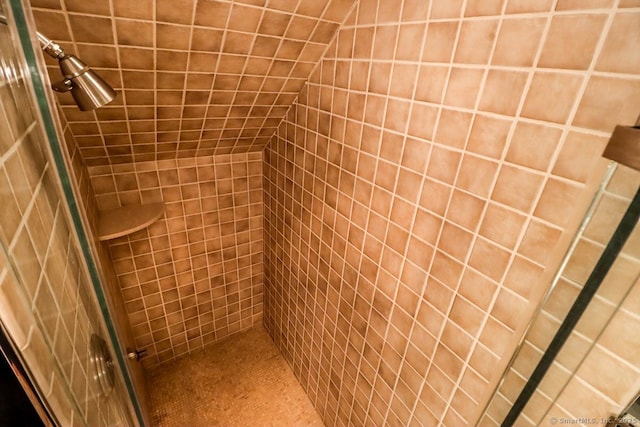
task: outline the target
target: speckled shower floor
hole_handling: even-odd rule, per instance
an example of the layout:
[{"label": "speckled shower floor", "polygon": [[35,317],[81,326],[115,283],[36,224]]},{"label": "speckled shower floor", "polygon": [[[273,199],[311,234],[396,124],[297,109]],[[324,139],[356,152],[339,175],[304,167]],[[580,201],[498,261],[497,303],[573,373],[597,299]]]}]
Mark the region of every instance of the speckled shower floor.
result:
[{"label": "speckled shower floor", "polygon": [[323,423],[306,395],[263,327],[259,326],[200,351],[148,371],[148,377],[153,425],[157,427],[194,427],[224,426],[228,427],[261,426],[305,426],[322,427]]}]

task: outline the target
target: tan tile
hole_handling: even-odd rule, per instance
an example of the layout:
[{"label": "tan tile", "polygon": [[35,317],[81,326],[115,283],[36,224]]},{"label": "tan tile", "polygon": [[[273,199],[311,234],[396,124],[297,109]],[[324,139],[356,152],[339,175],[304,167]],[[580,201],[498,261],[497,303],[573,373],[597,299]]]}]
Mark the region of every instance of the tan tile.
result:
[{"label": "tan tile", "polygon": [[126,0],[114,0],[113,2],[114,12],[116,16],[129,18],[149,20],[153,20],[153,2],[150,0],[144,0],[133,3]]},{"label": "tan tile", "polygon": [[587,128],[611,132],[616,124],[635,123],[639,105],[636,97],[640,92],[640,83],[634,80],[622,79],[607,77],[592,77],[588,83],[586,91],[579,105],[574,121],[574,125]]},{"label": "tan tile", "polygon": [[580,186],[570,184],[566,182],[554,179],[550,179],[546,184],[540,199],[534,213],[537,216],[557,225],[564,226],[572,219],[572,215],[577,215],[574,211],[574,207],[581,190]]},{"label": "tan tile", "polygon": [[480,338],[480,342],[492,349],[495,353],[502,354],[507,345],[512,338],[513,332],[508,327],[491,317],[489,317],[481,334]]},{"label": "tan tile", "polygon": [[463,22],[456,47],[454,59],[454,63],[479,64],[488,64],[495,38],[498,26],[498,20],[470,20]]},{"label": "tan tile", "polygon": [[263,12],[261,9],[254,8],[237,4],[233,4],[230,17],[227,26],[229,29],[243,32],[252,33],[256,32]]},{"label": "tan tile", "polygon": [[456,37],[458,30],[459,23],[455,22],[435,22],[429,24],[422,59],[426,62],[450,62]]},{"label": "tan tile", "polygon": [[464,14],[465,17],[478,16],[487,16],[500,15],[502,10],[503,4],[506,2],[503,0],[495,0],[487,1],[473,0],[468,2],[467,2]]},{"label": "tan tile", "polygon": [[544,265],[548,262],[551,251],[558,243],[562,233],[560,229],[551,226],[538,221],[532,221],[529,226],[518,249],[519,253],[540,264]]},{"label": "tan tile", "polygon": [[461,158],[461,153],[436,146],[433,146],[427,170],[428,175],[445,183],[452,184],[455,178]]},{"label": "tan tile", "polygon": [[408,133],[413,136],[427,140],[431,140],[437,118],[437,109],[431,106],[415,103],[411,112]]},{"label": "tan tile", "polygon": [[420,201],[421,206],[441,216],[444,215],[452,188],[448,186],[431,179],[427,178],[424,183]]},{"label": "tan tile", "polygon": [[606,138],[590,134],[583,133],[571,132],[565,140],[558,156],[552,169],[552,173],[575,181],[585,183],[589,177],[590,173],[595,169],[599,159],[596,153],[602,153],[606,144]]},{"label": "tan tile", "polygon": [[519,256],[516,256],[513,261],[505,278],[505,286],[522,296],[528,298],[531,296],[534,285],[540,279],[542,272],[542,268],[534,263]]},{"label": "tan tile", "polygon": [[162,0],[157,0],[155,6],[156,20],[166,22],[173,22],[183,24],[191,24],[192,20],[193,12],[196,2],[193,0],[180,0],[176,1]]},{"label": "tan tile", "polygon": [[469,260],[469,265],[476,269],[485,275],[496,281],[502,280],[507,270],[510,256],[509,252],[486,240],[480,238],[475,241]]},{"label": "tan tile", "polygon": [[422,45],[424,37],[427,32],[427,28],[425,24],[410,24],[406,25],[401,25],[399,29],[398,38],[398,43],[395,58],[396,60],[417,61],[420,59],[420,50],[415,48]]},{"label": "tan tile", "polygon": [[525,224],[525,217],[517,212],[510,210],[498,205],[490,203],[484,216],[482,224],[479,231],[481,235],[507,248],[513,249]]},{"label": "tan tile", "polygon": [[157,23],[155,27],[156,29],[156,48],[187,50],[189,47],[189,38],[192,30],[189,27],[185,26]]},{"label": "tan tile", "polygon": [[483,70],[460,68],[453,68],[451,71],[444,101],[448,105],[469,108],[474,108],[483,74]]},{"label": "tan tile", "polygon": [[[640,24],[640,14],[636,13],[632,14],[617,14],[609,31],[602,51],[598,59],[596,66],[596,70],[625,73],[634,73],[640,66],[640,58],[635,49],[631,48],[640,37],[638,31],[634,31]],[[623,52],[628,52],[623,57]]]},{"label": "tan tile", "polygon": [[591,9],[608,8],[614,3],[610,0],[589,0],[585,1],[567,0],[560,0],[556,6],[556,10],[586,10]]},{"label": "tan tile", "polygon": [[[123,68],[128,69],[151,70],[155,69],[155,59],[153,50],[149,49],[142,49],[122,47],[119,49],[120,59],[120,63]],[[129,99],[127,100],[133,103],[133,99]],[[153,93],[151,93],[152,97]]]},{"label": "tan tile", "polygon": [[512,329],[519,325],[522,313],[527,309],[527,301],[520,296],[505,289],[502,289],[498,294],[494,305],[491,311],[491,316],[508,327]]},{"label": "tan tile", "polygon": [[424,65],[420,67],[419,73],[417,78],[415,96],[417,100],[439,104],[442,100],[446,81],[448,73],[448,69],[445,67]]},{"label": "tan tile", "polygon": [[462,1],[460,0],[449,1],[443,0],[435,0],[431,6],[431,10],[430,19],[457,18],[461,16],[462,8]]},{"label": "tan tile", "polygon": [[472,234],[446,221],[443,225],[438,248],[449,255],[459,260],[464,262],[471,244],[473,236]]},{"label": "tan tile", "polygon": [[373,59],[393,59],[395,49],[399,30],[399,26],[395,25],[390,26],[379,26],[375,28],[375,36],[373,46]]},{"label": "tan tile", "polygon": [[34,10],[34,18],[38,28],[43,28],[45,22],[47,26],[47,36],[58,41],[67,41],[71,40],[70,33],[70,28],[67,22],[64,14],[51,11]]},{"label": "tan tile", "polygon": [[96,15],[110,15],[109,4],[93,4],[80,1],[76,0],[70,0],[65,3],[66,9],[71,12],[76,12],[89,14]]},{"label": "tan tile", "polygon": [[540,44],[547,19],[541,18],[534,19],[528,18],[526,19],[509,19],[502,22],[491,63],[496,65],[515,66],[520,66],[527,67],[532,66]]},{"label": "tan tile", "polygon": [[496,70],[491,70],[488,74],[480,101],[479,108],[484,111],[492,112],[505,115],[514,115],[520,103],[527,78],[527,73]]},{"label": "tan tile", "polygon": [[85,16],[81,17],[77,15],[70,15],[69,18],[72,31],[74,35],[74,39],[79,42],[86,42],[104,44],[114,44],[114,37],[112,27],[111,19],[89,16]]},{"label": "tan tile", "polygon": [[533,169],[544,171],[548,169],[562,132],[558,129],[554,128],[521,122],[517,124],[516,128],[511,140],[505,159],[506,161]]},{"label": "tan tile", "polygon": [[[575,102],[579,88],[582,83],[582,77],[575,75],[540,72],[536,72],[530,85],[522,111],[522,116],[534,119],[549,121],[557,123],[563,123],[567,120]],[[547,101],[553,96],[554,102],[551,104]]]},{"label": "tan tile", "polygon": [[448,210],[446,216],[447,219],[469,230],[475,231],[478,227],[485,203],[486,202],[482,199],[473,195],[456,189],[453,192]]},{"label": "tan tile", "polygon": [[143,21],[135,21],[133,20],[115,19],[116,27],[116,37],[118,44],[136,46],[153,47],[154,45],[153,37],[154,29],[154,25],[151,23]]},{"label": "tan tile", "polygon": [[434,141],[444,145],[456,148],[464,148],[472,118],[471,114],[454,110],[442,109]]},{"label": "tan tile", "polygon": [[498,168],[498,163],[492,162],[476,156],[467,154],[463,157],[456,182],[456,186],[480,197],[488,197],[491,191],[496,175]]},{"label": "tan tile", "polygon": [[563,16],[555,16],[552,20],[540,58],[537,66],[549,68],[584,69],[588,68],[592,60],[596,45],[599,39],[606,19],[606,15],[567,15]]},{"label": "tan tile", "polygon": [[422,21],[427,19],[428,13],[428,4],[419,0],[408,0],[403,3],[402,18],[403,21]]},{"label": "tan tile", "polygon": [[491,199],[524,212],[528,212],[533,208],[533,204],[541,188],[543,181],[543,177],[524,170],[508,166],[503,166],[499,172],[498,177]]},{"label": "tan tile", "polygon": [[511,124],[509,121],[481,114],[477,114],[474,120],[468,142],[467,149],[472,152],[497,159],[501,158],[509,131]]}]

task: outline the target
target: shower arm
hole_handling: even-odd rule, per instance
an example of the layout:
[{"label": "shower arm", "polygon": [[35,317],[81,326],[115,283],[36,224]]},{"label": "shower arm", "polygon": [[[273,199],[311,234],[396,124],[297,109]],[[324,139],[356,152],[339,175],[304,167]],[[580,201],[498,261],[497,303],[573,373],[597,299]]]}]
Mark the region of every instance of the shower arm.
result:
[{"label": "shower arm", "polygon": [[[56,43],[50,39],[39,32],[36,31],[37,37],[39,41],[44,52],[56,59],[59,59],[65,56],[64,50]],[[0,24],[8,25],[7,19],[4,15],[0,15]]]},{"label": "shower arm", "polygon": [[[66,55],[62,47],[52,40],[37,31],[36,30],[37,37],[40,43],[42,50],[54,59],[59,60],[65,57]],[[63,80],[55,83],[51,85],[54,90],[58,92],[67,92],[71,90],[71,82],[67,77]],[[9,25],[6,16],[0,14],[0,24]],[[80,71],[84,71],[84,68]]]}]

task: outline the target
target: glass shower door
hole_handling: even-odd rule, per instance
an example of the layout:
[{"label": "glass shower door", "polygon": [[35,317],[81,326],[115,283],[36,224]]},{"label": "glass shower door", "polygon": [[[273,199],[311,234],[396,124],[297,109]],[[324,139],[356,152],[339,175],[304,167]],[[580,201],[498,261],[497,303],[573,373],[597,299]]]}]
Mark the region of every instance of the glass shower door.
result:
[{"label": "glass shower door", "polygon": [[57,171],[55,155],[50,149],[46,123],[38,108],[37,87],[32,84],[29,65],[21,48],[20,37],[25,37],[26,29],[15,30],[12,14],[21,12],[21,4],[0,2],[0,12],[8,18],[8,25],[0,25],[0,323],[46,410],[57,424],[63,426],[133,426],[142,424],[127,387],[126,374],[120,369],[113,343],[109,339],[108,319],[104,318],[92,284]]},{"label": "glass shower door", "polygon": [[[624,165],[611,163],[610,170],[593,202],[593,209],[587,215],[562,268],[558,273],[554,284],[529,329],[485,412],[481,425],[486,426],[510,425],[525,426],[562,424],[585,425],[606,425],[607,417],[619,415],[637,397],[640,380],[640,337],[637,333],[640,323],[640,230],[637,223],[638,190],[640,186],[640,172]],[[612,264],[590,300],[582,305],[584,312],[575,326],[567,331],[567,337],[548,369],[525,402],[520,396],[536,377],[537,365],[549,349],[558,347],[553,344],[554,335],[564,326],[565,317],[578,319],[574,305],[601,265],[605,253],[612,244],[622,245],[619,253],[609,260]],[[628,239],[623,240],[620,234],[629,234]]]}]

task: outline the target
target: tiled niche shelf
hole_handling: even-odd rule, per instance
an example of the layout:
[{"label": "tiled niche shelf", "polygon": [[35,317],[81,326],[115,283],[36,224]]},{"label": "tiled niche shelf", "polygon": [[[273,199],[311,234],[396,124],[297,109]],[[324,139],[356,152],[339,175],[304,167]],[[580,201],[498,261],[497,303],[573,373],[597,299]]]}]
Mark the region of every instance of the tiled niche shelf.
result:
[{"label": "tiled niche shelf", "polygon": [[140,230],[148,226],[157,220],[164,212],[164,202],[157,202],[154,203],[126,206],[107,210],[100,212],[98,222],[98,237],[100,241],[111,240]]}]

